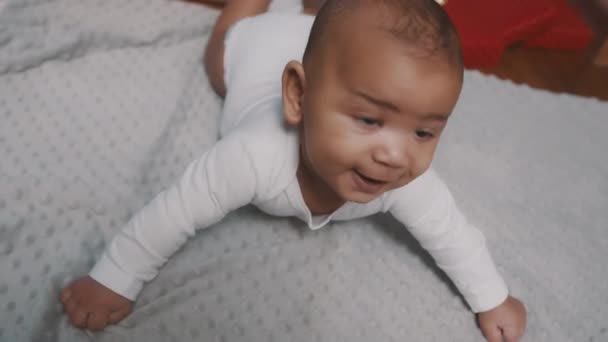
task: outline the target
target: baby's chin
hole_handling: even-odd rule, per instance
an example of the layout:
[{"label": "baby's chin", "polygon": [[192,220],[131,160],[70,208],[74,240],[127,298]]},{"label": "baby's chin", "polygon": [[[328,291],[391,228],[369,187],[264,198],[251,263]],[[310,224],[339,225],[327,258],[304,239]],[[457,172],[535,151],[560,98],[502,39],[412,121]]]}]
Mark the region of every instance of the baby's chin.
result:
[{"label": "baby's chin", "polygon": [[397,184],[385,185],[385,188],[377,192],[372,193],[368,193],[354,189],[350,189],[346,191],[337,194],[345,201],[357,203],[362,204],[366,204],[380,197],[386,193],[391,191],[402,187],[408,184],[410,182],[404,182],[404,184]]},{"label": "baby's chin", "polygon": [[371,194],[359,192],[352,191],[347,194],[345,194],[341,196],[344,201],[356,203],[361,204],[366,204],[376,199],[386,192],[387,191],[383,191],[378,193]]}]

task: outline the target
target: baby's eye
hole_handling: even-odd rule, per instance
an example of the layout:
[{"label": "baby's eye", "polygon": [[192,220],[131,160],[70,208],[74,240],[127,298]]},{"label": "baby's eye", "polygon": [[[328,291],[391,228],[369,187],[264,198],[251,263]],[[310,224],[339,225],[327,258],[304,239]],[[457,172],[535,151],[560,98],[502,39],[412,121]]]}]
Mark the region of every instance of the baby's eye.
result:
[{"label": "baby's eye", "polygon": [[416,133],[417,137],[423,139],[428,139],[433,137],[433,134],[429,132],[420,130],[419,129]]},{"label": "baby's eye", "polygon": [[367,117],[358,117],[357,120],[367,126],[380,126],[380,121],[376,119]]}]

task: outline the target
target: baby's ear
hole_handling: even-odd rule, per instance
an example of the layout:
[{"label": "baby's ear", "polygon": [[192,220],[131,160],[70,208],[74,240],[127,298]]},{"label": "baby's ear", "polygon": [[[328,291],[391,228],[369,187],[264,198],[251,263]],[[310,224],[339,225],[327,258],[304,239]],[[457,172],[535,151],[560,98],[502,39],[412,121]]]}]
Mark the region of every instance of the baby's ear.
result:
[{"label": "baby's ear", "polygon": [[303,114],[302,109],[302,100],[305,89],[305,76],[304,69],[301,63],[296,61],[290,61],[285,67],[282,77],[282,91],[283,111],[286,122],[290,125],[298,125],[302,119]]}]

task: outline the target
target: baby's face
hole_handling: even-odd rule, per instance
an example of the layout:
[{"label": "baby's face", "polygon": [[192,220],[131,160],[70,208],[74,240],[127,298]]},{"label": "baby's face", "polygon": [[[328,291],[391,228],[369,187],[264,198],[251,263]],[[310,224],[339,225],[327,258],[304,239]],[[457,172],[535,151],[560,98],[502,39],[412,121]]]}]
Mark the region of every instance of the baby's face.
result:
[{"label": "baby's face", "polygon": [[338,44],[334,51],[325,53],[324,61],[311,70],[306,70],[306,84],[302,99],[302,119],[300,123],[301,159],[300,173],[308,173],[308,179],[314,179],[319,183],[316,187],[325,186],[340,200],[367,203],[385,192],[405,185],[426,171],[429,167],[441,134],[456,103],[461,89],[461,74],[456,68],[436,57],[415,57],[389,35],[376,33],[377,37],[352,37],[351,41]]}]

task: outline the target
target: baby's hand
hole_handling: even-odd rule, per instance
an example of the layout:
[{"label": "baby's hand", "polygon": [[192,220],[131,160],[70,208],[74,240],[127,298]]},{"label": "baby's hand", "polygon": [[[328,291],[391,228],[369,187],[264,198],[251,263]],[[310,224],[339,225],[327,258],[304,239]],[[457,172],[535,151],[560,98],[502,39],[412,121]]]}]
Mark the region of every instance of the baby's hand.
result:
[{"label": "baby's hand", "polygon": [[75,281],[65,288],[60,295],[60,300],[63,305],[64,311],[68,314],[70,321],[75,327],[87,329],[95,331],[101,330],[109,324],[114,324],[119,322],[131,313],[133,306],[133,302],[117,294],[88,276],[86,276]]},{"label": "baby's hand", "polygon": [[509,296],[501,305],[491,310],[484,312],[478,313],[478,319],[481,330],[488,342],[516,342],[520,340],[526,328],[526,311],[524,305],[517,299]]}]

